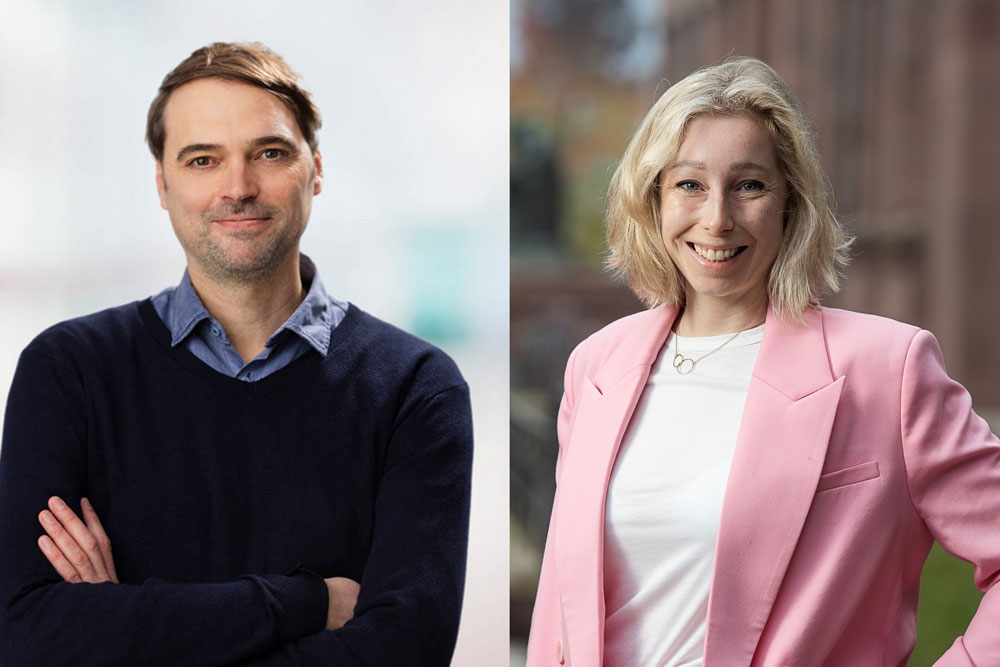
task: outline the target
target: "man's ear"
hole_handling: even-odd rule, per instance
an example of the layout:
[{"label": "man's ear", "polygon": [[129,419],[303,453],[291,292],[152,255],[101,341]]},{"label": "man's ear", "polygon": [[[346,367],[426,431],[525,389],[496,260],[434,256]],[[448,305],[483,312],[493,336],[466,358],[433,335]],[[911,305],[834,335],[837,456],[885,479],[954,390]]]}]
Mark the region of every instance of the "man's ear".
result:
[{"label": "man's ear", "polygon": [[322,179],[323,175],[322,162],[322,157],[320,152],[317,148],[313,155],[315,168],[315,174],[313,180],[313,192],[314,196],[319,194],[322,189]]},{"label": "man's ear", "polygon": [[166,186],[163,173],[162,161],[158,160],[156,162],[156,184],[161,207],[165,210],[168,210],[166,199]]}]

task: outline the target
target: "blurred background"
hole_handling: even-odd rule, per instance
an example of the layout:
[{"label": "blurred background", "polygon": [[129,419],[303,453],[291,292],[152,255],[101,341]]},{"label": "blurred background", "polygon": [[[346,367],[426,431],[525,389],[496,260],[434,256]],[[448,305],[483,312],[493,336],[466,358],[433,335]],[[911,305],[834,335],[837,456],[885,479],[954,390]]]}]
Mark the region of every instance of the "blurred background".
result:
[{"label": "blurred background", "polygon": [[469,563],[464,611],[454,665],[494,666],[507,664],[508,622],[508,410],[508,12],[506,3],[470,3],[448,0],[427,4],[390,0],[374,3],[292,0],[284,3],[174,0],[168,2],[0,0],[0,146],[0,186],[5,212],[0,218],[0,397],[4,403],[19,352],[39,332],[57,321],[148,296],[180,280],[185,260],[155,193],[153,161],[143,141],[146,111],[164,75],[193,50],[212,41],[262,40],[301,73],[323,115],[320,143],[325,171],[323,193],[316,198],[301,248],[315,260],[328,292],[438,344],[455,358],[471,386],[476,440]]},{"label": "blurred background", "polygon": [[[1000,349],[993,333],[1000,324],[1000,265],[993,250],[1000,240],[1000,134],[994,121],[1000,114],[1000,5],[986,0],[882,0],[835,2],[795,0],[511,0],[511,302],[511,665],[521,664],[554,488],[555,422],[565,361],[574,345],[607,322],[642,308],[623,285],[614,284],[601,269],[605,253],[603,218],[606,190],[613,168],[642,117],[668,86],[696,69],[734,54],[758,57],[772,65],[798,93],[813,119],[842,220],[858,239],[843,291],[825,304],[897,318],[931,330],[939,337],[950,374],[970,389],[978,412],[1000,427]],[[973,586],[971,565],[958,561],[935,546],[924,574],[913,665],[930,665],[964,630],[982,595]]]}]

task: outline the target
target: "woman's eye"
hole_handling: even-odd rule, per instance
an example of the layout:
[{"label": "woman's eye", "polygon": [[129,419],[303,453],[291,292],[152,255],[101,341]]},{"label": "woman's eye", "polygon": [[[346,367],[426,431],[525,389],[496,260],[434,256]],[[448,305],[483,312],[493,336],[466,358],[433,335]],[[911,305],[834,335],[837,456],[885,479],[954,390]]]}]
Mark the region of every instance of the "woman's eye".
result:
[{"label": "woman's eye", "polygon": [[680,181],[676,186],[678,189],[690,191],[696,191],[700,189],[699,185],[695,182],[691,181]]},{"label": "woman's eye", "polygon": [[763,183],[759,181],[747,181],[740,185],[739,189],[745,191],[756,191],[764,189]]}]

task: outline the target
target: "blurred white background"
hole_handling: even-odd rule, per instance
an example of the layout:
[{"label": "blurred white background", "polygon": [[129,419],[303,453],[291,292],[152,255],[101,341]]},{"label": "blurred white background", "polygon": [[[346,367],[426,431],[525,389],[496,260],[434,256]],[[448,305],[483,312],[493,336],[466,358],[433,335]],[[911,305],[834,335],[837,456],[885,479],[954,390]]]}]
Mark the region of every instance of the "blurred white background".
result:
[{"label": "blurred white background", "polygon": [[299,71],[324,116],[320,139],[326,177],[301,246],[315,261],[329,292],[440,345],[458,361],[472,389],[476,444],[469,564],[464,612],[454,666],[508,665],[508,3],[453,0],[422,4],[391,0],[375,3],[325,1],[255,2],[154,2],[38,0],[29,3],[0,0],[0,146],[0,190],[5,211],[0,218],[0,397],[4,403],[19,352],[41,330],[57,321],[148,296],[181,279],[185,259],[155,195],[153,162],[143,141],[146,110],[163,76],[194,49],[212,41],[262,41]]}]

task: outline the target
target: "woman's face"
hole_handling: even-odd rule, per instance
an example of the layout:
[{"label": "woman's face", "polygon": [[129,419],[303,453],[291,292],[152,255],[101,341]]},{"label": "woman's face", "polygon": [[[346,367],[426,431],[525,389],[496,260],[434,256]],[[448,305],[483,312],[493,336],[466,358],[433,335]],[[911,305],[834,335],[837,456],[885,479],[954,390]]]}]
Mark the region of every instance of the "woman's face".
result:
[{"label": "woman's face", "polygon": [[766,302],[768,274],[781,246],[787,186],[779,167],[770,135],[762,120],[756,114],[699,116],[690,121],[676,158],[660,173],[660,192],[661,234],[669,255],[686,280],[687,301],[719,300],[726,306],[738,307]]}]

